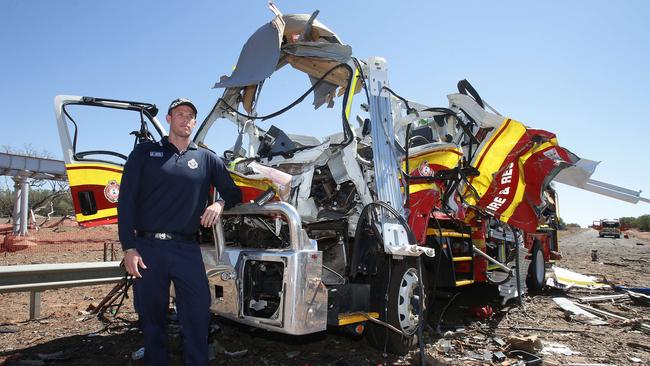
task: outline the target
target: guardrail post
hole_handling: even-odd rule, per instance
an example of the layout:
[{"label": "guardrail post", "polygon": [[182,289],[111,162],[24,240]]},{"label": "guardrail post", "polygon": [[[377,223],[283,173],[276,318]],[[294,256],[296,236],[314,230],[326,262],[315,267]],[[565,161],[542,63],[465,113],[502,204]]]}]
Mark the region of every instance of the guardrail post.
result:
[{"label": "guardrail post", "polygon": [[30,300],[29,319],[32,320],[36,319],[40,317],[41,307],[41,292],[39,291],[31,291],[30,294]]}]

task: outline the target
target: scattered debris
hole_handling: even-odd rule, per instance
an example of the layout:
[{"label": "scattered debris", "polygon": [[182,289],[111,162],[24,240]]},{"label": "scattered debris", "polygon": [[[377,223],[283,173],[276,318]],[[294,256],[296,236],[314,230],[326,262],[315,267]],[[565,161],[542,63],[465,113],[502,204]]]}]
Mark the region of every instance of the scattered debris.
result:
[{"label": "scattered debris", "polygon": [[561,289],[567,289],[571,287],[587,288],[591,289],[602,288],[608,288],[609,285],[599,282],[597,278],[593,276],[588,276],[559,267],[553,266],[549,277],[547,281],[547,285]]},{"label": "scattered debris", "polygon": [[631,262],[636,262],[647,263],[648,261],[644,259],[633,259],[629,258],[621,257],[621,260]]},{"label": "scattered debris", "polygon": [[455,349],[454,348],[450,340],[446,339],[439,339],[436,344],[435,347],[438,352],[443,353],[446,355],[450,354],[450,352]]},{"label": "scattered debris", "polygon": [[134,360],[138,360],[144,358],[145,350],[145,349],[146,348],[142,347],[136,351],[132,353],[131,358]]},{"label": "scattered debris", "polygon": [[568,346],[562,344],[556,343],[549,343],[544,345],[543,349],[541,351],[542,354],[559,354],[569,356],[574,355],[578,355],[581,353],[576,351],[571,350]]},{"label": "scattered debris", "polygon": [[212,325],[211,323],[209,330],[209,334],[211,334],[219,332],[221,329],[219,325],[213,323]]},{"label": "scattered debris", "polygon": [[603,262],[604,265],[608,265],[622,267],[629,267],[629,265],[625,264],[618,263],[614,262]]},{"label": "scattered debris", "polygon": [[37,341],[42,339],[44,337],[40,336],[37,336],[25,342],[27,344],[31,344]]},{"label": "scattered debris", "polygon": [[646,295],[646,294],[634,292],[632,291],[628,291],[627,293],[629,296],[636,304],[646,306],[650,306],[650,296]]},{"label": "scattered debris", "polygon": [[525,366],[531,365],[533,366],[542,365],[542,358],[538,355],[521,350],[513,350],[508,352],[508,357],[521,357],[526,362],[522,363],[512,364],[515,365],[527,365]]},{"label": "scattered debris", "polygon": [[615,291],[630,291],[643,294],[650,295],[650,288],[631,287],[621,286],[614,286]]},{"label": "scattered debris", "polygon": [[643,363],[643,360],[639,358],[635,357],[628,356],[628,360],[633,363]]},{"label": "scattered debris", "polygon": [[472,316],[481,320],[485,320],[490,318],[493,314],[493,310],[491,306],[489,305],[483,305],[485,306],[477,305],[471,305],[468,310],[471,316]]},{"label": "scattered debris", "polygon": [[597,302],[614,300],[621,299],[626,299],[630,297],[626,294],[616,294],[612,295],[603,295],[587,297],[579,298],[578,300],[580,303]]},{"label": "scattered debris", "polygon": [[18,332],[19,328],[15,326],[4,325],[0,326],[0,334],[7,333],[13,333]]},{"label": "scattered debris", "polygon": [[507,346],[506,345],[507,343],[501,338],[499,337],[494,337],[492,340],[498,345],[501,347]]},{"label": "scattered debris", "polygon": [[503,352],[499,351],[493,354],[493,360],[497,362],[501,362],[505,361],[506,357],[506,356]]},{"label": "scattered debris", "polygon": [[512,335],[514,336],[509,336],[506,340],[510,345],[510,350],[520,350],[525,351],[531,353],[535,353],[541,350],[543,347],[542,341],[538,339],[538,335],[520,336]]},{"label": "scattered debris", "polygon": [[[586,305],[580,304],[574,304],[577,306],[592,313],[605,317],[623,321],[630,322],[631,319],[626,318],[619,315],[615,314],[599,309],[594,308]],[[642,330],[650,331],[650,325],[642,323],[639,324]],[[636,323],[636,321],[633,322]]]},{"label": "scattered debris", "polygon": [[287,352],[286,355],[288,359],[291,359],[297,357],[300,353],[300,351],[290,351],[292,352]]},{"label": "scattered debris", "polygon": [[638,349],[644,350],[650,352],[650,345],[643,344],[635,342],[629,342],[628,341],[627,346]]},{"label": "scattered debris", "polygon": [[552,299],[559,307],[566,311],[576,315],[583,318],[586,323],[593,325],[606,325],[607,323],[595,315],[577,306],[577,304],[573,302],[566,298],[561,297],[557,297]]},{"label": "scattered debris", "polygon": [[37,356],[38,358],[44,361],[66,360],[70,358],[69,354],[68,356],[64,351],[57,351],[59,352],[49,353],[48,354],[38,353]]},{"label": "scattered debris", "polygon": [[577,333],[584,333],[585,331],[586,330],[572,329],[566,329],[548,328],[536,327],[518,326],[500,327],[502,326],[496,328],[501,329],[507,329],[521,331],[537,331],[544,332]]},{"label": "scattered debris", "polygon": [[227,356],[234,357],[240,357],[246,355],[248,352],[247,348],[242,350],[233,352],[230,352],[226,350],[224,352]]}]

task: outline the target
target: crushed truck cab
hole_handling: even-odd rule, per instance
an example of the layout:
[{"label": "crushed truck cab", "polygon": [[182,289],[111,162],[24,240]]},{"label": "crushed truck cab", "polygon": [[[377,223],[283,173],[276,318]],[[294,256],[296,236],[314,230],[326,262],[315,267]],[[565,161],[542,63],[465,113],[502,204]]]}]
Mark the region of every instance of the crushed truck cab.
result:
[{"label": "crushed truck cab", "polygon": [[[198,128],[193,141],[209,150],[208,136],[222,133],[219,123],[229,123],[237,127],[233,145],[222,154],[233,179],[242,191],[245,203],[224,212],[215,227],[198,233],[213,298],[210,310],[233,321],[279,333],[303,335],[338,327],[357,334],[363,332],[373,346],[404,355],[414,343],[437,292],[488,281],[498,287],[505,301],[545,285],[545,268],[559,257],[557,196],[549,183],[560,172],[580,166],[581,159],[559,145],[554,134],[526,126],[493,110],[466,79],[458,82],[458,92],[448,95],[448,106],[436,107],[406,99],[390,87],[388,61],[380,57],[356,58],[338,35],[316,19],[318,13],[284,15],[271,3],[272,20],[258,29],[245,44],[233,73],[214,84],[224,91]],[[122,166],[131,148],[140,142],[159,141],[165,134],[152,104],[87,97],[57,96],[55,110],[78,222],[85,226],[114,223]],[[331,122],[340,131],[323,137],[290,133],[280,117],[312,94],[314,107],[340,107],[340,117]],[[295,89],[282,85],[288,96],[301,95],[278,111],[263,114],[257,110],[266,83],[277,70],[290,67],[305,75],[309,83]],[[121,118],[111,118],[110,127],[93,148],[84,132],[99,128],[84,110],[73,113],[75,108],[122,112]],[[589,174],[566,174],[562,179],[580,185],[575,176],[589,178]],[[112,137],[118,124],[122,131],[118,137]]]}]

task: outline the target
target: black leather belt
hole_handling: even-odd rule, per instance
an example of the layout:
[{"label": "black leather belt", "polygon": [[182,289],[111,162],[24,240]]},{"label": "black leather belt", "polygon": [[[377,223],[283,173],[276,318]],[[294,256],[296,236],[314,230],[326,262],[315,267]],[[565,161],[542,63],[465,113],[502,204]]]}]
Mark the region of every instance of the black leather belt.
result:
[{"label": "black leather belt", "polygon": [[164,240],[166,241],[169,240],[197,241],[196,234],[171,233],[161,232],[155,232],[137,231],[137,236],[139,237],[151,239]]}]

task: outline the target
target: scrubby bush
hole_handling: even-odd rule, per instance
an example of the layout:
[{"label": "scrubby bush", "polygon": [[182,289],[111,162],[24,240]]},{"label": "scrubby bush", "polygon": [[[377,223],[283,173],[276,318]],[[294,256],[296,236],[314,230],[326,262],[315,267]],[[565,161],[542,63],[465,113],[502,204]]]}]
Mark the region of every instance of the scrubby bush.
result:
[{"label": "scrubby bush", "polygon": [[644,215],[637,217],[621,217],[620,220],[622,226],[636,229],[642,231],[650,231],[650,215]]}]

